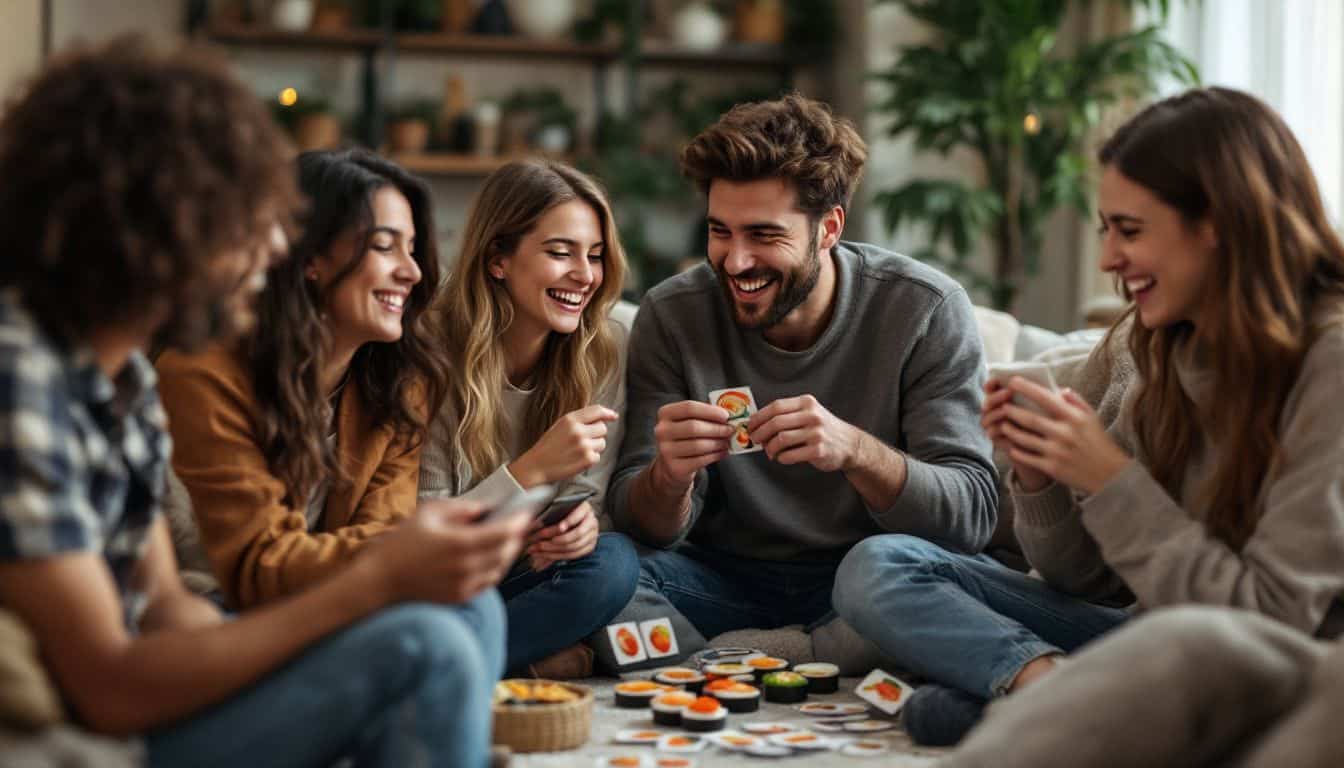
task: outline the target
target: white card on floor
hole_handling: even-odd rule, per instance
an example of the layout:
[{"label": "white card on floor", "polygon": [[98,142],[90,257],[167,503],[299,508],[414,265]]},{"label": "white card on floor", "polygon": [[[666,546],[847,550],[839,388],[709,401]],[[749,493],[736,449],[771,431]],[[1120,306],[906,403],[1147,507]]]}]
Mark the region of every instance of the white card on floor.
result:
[{"label": "white card on floor", "polygon": [[886,714],[894,714],[902,708],[910,695],[914,692],[914,688],[898,678],[880,669],[875,669],[855,688],[855,694]]},{"label": "white card on floor", "polygon": [[762,447],[752,442],[746,428],[751,415],[758,410],[749,386],[741,386],[710,391],[708,395],[708,402],[725,409],[729,415],[729,424],[735,428],[735,433],[731,438],[729,450],[731,454],[747,453],[761,451]]},{"label": "white card on floor", "polygon": [[679,651],[675,633],[669,619],[666,616],[641,622],[638,626],[639,634],[642,639],[648,656],[655,659],[678,655]]},{"label": "white card on floor", "polygon": [[640,631],[635,622],[624,622],[610,625],[606,627],[617,665],[630,664],[646,660],[648,656],[640,639]]}]

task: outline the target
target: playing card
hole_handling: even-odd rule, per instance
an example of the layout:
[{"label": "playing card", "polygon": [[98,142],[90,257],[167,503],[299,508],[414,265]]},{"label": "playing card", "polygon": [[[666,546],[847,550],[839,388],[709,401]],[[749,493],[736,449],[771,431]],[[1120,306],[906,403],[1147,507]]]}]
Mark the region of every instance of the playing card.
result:
[{"label": "playing card", "polygon": [[645,621],[639,624],[639,633],[644,642],[649,658],[660,658],[677,655],[679,652],[675,632],[668,618],[663,617]]},{"label": "playing card", "polygon": [[630,664],[645,660],[648,656],[642,643],[640,629],[634,622],[624,622],[607,626],[607,630],[617,663],[621,665]]},{"label": "playing card", "polygon": [[747,453],[761,451],[762,447],[752,442],[748,434],[746,426],[750,416],[758,410],[749,386],[741,386],[711,391],[708,395],[708,402],[725,409],[729,414],[729,423],[736,430],[731,439],[729,450],[731,454]]},{"label": "playing card", "polygon": [[879,669],[875,669],[861,682],[853,693],[887,714],[894,714],[903,707],[910,694],[914,693],[914,688],[898,678]]}]

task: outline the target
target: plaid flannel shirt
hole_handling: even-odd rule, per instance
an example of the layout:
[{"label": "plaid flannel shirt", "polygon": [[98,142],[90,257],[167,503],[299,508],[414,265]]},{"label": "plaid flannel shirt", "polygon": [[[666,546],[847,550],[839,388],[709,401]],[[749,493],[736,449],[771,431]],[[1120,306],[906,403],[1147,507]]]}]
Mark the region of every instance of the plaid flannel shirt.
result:
[{"label": "plaid flannel shirt", "polygon": [[131,573],[143,553],[164,492],[165,472],[171,449],[165,413],[158,399],[155,370],[144,356],[134,351],[114,382],[99,369],[90,347],[65,349],[43,334],[14,291],[0,291],[0,561],[26,560],[73,552],[96,552],[104,558],[121,595],[128,626],[133,627],[142,602],[131,586]]}]

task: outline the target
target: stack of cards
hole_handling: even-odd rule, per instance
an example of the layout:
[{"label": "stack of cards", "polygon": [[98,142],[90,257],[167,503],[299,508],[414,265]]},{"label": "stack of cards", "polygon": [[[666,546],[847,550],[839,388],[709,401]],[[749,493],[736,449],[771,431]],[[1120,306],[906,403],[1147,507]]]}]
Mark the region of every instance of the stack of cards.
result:
[{"label": "stack of cards", "polygon": [[762,447],[752,442],[747,430],[747,424],[752,414],[758,410],[749,386],[742,386],[711,391],[708,396],[708,402],[725,409],[729,414],[728,423],[736,429],[731,441],[729,451],[733,454],[756,452],[763,450]]}]

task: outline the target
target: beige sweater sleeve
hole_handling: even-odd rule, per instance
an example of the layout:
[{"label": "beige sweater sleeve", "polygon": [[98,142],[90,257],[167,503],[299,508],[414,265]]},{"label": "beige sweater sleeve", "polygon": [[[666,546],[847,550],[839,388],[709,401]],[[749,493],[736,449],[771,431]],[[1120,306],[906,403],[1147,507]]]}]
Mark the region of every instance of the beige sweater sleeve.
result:
[{"label": "beige sweater sleeve", "polygon": [[[1339,408],[1339,393],[1344,390],[1344,332],[1337,327],[1323,334],[1308,353],[1297,381],[1289,395],[1280,420],[1281,457],[1279,470],[1268,480],[1261,493],[1262,514],[1254,534],[1239,553],[1208,534],[1205,526],[1174,501],[1141,463],[1135,461],[1096,494],[1082,502],[1078,523],[1058,517],[1058,523],[1090,536],[1102,558],[1147,608],[1184,603],[1220,605],[1256,611],[1309,633],[1316,632],[1344,589],[1344,430],[1344,408]],[[1071,572],[1080,575],[1098,567],[1080,558]],[[1061,572],[1067,567],[1060,557],[1053,564]]]}]

